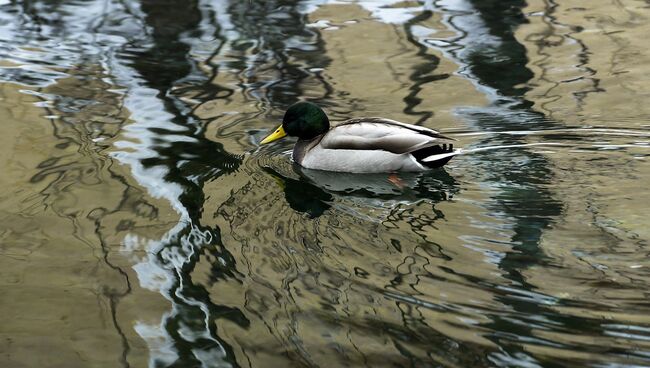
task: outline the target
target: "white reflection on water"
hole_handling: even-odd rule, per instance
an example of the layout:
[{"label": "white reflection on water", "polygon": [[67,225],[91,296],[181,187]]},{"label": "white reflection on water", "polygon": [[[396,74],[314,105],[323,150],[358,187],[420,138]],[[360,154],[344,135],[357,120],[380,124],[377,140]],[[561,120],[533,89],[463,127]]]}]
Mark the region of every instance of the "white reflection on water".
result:
[{"label": "white reflection on water", "polygon": [[[133,266],[142,287],[157,291],[172,303],[171,311],[162,315],[160,324],[154,325],[138,322],[135,327],[136,332],[146,341],[150,349],[149,366],[169,365],[178,359],[178,354],[165,324],[181,312],[176,308],[176,297],[188,305],[194,305],[202,310],[205,318],[203,331],[195,330],[181,335],[189,341],[199,337],[213,341],[213,345],[203,349],[193,349],[194,356],[206,367],[226,367],[231,365],[224,360],[226,353],[219,343],[210,333],[209,307],[200,301],[185,297],[183,291],[183,267],[193,256],[200,244],[208,242],[210,235],[193,226],[186,208],[179,199],[185,190],[179,184],[165,179],[169,172],[166,166],[144,167],[143,161],[159,156],[154,147],[170,145],[180,140],[193,141],[189,136],[153,133],[161,128],[169,132],[187,132],[192,126],[182,126],[173,122],[175,116],[167,111],[160,97],[160,91],[147,87],[147,82],[140,77],[137,71],[116,57],[109,57],[107,67],[115,79],[116,86],[125,87],[124,105],[130,113],[131,123],[124,128],[124,140],[116,142],[113,157],[119,161],[130,166],[134,178],[155,198],[165,198],[179,214],[178,223],[159,240],[149,240],[142,244],[132,237],[125,237],[124,250],[132,253],[137,262]],[[190,53],[195,56],[211,55],[219,44],[210,40],[215,31],[210,14],[219,14],[219,24],[228,25],[227,13],[221,9],[210,9],[211,5],[204,2],[201,7],[203,18],[200,29],[204,32],[201,36],[181,39],[193,46]],[[231,37],[237,37],[236,33],[229,30],[224,33]],[[144,39],[138,41],[144,46],[152,41]],[[137,257],[141,250],[145,251],[146,257]],[[179,244],[180,248],[170,247],[170,243]],[[215,2],[219,7],[224,2]],[[189,226],[191,231],[184,234]]]}]

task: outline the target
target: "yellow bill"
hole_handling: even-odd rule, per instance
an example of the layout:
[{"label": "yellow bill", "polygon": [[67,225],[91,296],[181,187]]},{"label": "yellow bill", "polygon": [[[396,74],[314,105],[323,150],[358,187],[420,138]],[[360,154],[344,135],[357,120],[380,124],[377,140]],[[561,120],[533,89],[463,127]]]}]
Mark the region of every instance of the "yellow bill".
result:
[{"label": "yellow bill", "polygon": [[269,143],[284,137],[287,135],[282,126],[281,124],[274,132],[265,138],[260,142],[260,144],[264,144]]}]

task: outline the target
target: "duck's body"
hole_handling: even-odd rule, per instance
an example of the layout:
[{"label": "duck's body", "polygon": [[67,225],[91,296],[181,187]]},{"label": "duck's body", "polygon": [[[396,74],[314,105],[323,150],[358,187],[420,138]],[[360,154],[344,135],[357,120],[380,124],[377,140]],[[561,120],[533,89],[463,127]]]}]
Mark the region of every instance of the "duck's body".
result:
[{"label": "duck's body", "polygon": [[327,132],[310,140],[299,139],[294,148],[292,157],[295,162],[306,168],[330,171],[362,173],[405,171],[423,171],[442,166],[451,159],[450,155],[428,162],[423,162],[426,157],[453,152],[452,140],[430,129],[381,118],[360,118],[345,121],[333,127]]},{"label": "duck's body", "polygon": [[[454,156],[452,140],[431,129],[382,118],[361,118],[347,120],[329,128],[329,121],[320,108],[310,103],[301,102],[292,106],[287,112],[282,126],[261,143],[267,143],[288,134],[300,137],[294,148],[292,157],[294,161],[305,168],[339,172],[368,173],[406,171],[423,171],[442,166]],[[323,120],[323,115],[325,120],[318,125],[317,120]],[[313,108],[319,109],[320,113]]]}]

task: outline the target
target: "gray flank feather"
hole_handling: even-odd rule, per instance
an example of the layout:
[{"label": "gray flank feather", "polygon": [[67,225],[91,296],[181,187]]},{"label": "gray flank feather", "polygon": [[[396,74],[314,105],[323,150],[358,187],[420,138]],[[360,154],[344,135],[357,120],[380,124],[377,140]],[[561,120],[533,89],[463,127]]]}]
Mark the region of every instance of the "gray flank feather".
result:
[{"label": "gray flank feather", "polygon": [[426,128],[401,123],[386,119],[376,118],[362,118],[349,120],[332,128],[322,139],[321,144],[323,148],[328,149],[371,150],[382,150],[399,154],[412,152],[427,147],[451,142],[450,138],[442,136],[436,131]]}]

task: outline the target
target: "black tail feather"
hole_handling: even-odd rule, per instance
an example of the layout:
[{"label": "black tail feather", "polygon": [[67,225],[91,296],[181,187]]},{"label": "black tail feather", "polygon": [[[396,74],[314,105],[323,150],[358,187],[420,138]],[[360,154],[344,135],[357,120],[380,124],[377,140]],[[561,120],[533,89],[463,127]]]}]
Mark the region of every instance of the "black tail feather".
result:
[{"label": "black tail feather", "polygon": [[441,167],[451,160],[452,156],[446,157],[439,160],[428,162],[424,162],[423,159],[433,155],[453,152],[453,144],[444,144],[427,147],[410,153],[415,157],[418,162],[424,166],[431,168],[436,168]]}]

